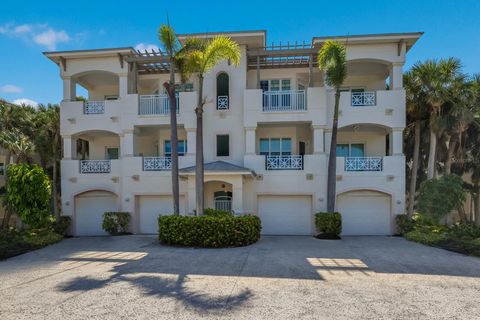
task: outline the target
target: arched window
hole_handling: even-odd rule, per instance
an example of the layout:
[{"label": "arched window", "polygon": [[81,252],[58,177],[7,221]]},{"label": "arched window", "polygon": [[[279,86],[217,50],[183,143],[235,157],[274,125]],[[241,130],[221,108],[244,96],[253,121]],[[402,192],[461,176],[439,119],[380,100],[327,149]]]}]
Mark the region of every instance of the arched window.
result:
[{"label": "arched window", "polygon": [[217,79],[217,110],[225,110],[229,109],[229,77],[227,73],[221,72],[223,73],[218,74]]}]

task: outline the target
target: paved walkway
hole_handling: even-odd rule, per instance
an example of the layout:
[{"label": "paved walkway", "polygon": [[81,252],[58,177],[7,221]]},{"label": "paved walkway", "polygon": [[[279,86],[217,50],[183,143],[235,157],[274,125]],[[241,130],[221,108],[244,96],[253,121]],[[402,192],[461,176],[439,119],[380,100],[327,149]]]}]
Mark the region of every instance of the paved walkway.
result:
[{"label": "paved walkway", "polygon": [[340,241],[320,240],[309,237],[263,237],[259,243],[248,247],[231,249],[190,249],[161,246],[154,237],[140,236],[72,238],[50,247],[0,262],[0,319],[194,319],[199,318],[232,319],[480,319],[480,259],[420,245],[395,237],[350,237]]}]

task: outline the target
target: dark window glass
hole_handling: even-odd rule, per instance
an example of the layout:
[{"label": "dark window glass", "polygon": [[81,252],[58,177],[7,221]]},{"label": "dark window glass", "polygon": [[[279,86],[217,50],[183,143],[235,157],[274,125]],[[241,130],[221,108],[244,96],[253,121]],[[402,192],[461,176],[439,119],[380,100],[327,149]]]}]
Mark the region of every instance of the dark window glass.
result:
[{"label": "dark window glass", "polygon": [[224,157],[229,156],[229,135],[217,135],[216,140],[217,138],[217,156],[220,157]]},{"label": "dark window glass", "polygon": [[[177,145],[178,155],[180,156],[184,156],[187,152],[187,141],[185,140],[178,140],[178,147]],[[164,151],[166,157],[170,157],[171,155],[171,141],[169,140],[165,140]]]},{"label": "dark window glass", "polygon": [[337,144],[336,149],[336,156],[339,157],[349,157],[349,145],[347,144]]}]

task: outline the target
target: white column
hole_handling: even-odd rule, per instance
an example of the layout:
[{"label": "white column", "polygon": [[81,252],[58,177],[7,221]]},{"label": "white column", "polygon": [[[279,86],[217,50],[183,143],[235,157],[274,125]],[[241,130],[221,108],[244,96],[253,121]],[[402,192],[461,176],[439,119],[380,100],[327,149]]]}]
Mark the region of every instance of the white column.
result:
[{"label": "white column", "polygon": [[188,201],[187,214],[189,213],[193,213],[196,208],[196,200],[195,177],[193,176],[189,176],[187,182],[187,197]]},{"label": "white column", "polygon": [[69,77],[64,77],[63,80],[63,101],[75,101],[76,97],[76,84],[74,80],[73,80]]},{"label": "white column", "polygon": [[322,126],[318,126],[314,125],[313,128],[313,153],[316,154],[324,153],[325,152],[324,145],[324,127]]},{"label": "white column", "polygon": [[324,136],[325,152],[329,154],[330,152],[331,141],[332,135],[331,129],[328,129],[324,132]]},{"label": "white column", "polygon": [[134,135],[133,130],[129,131],[124,131],[123,135],[120,136],[121,152],[122,157],[133,157],[134,155]]},{"label": "white column", "polygon": [[191,156],[195,155],[196,147],[196,129],[194,128],[186,128],[187,134],[187,156]]},{"label": "white column", "polygon": [[395,156],[402,155],[403,155],[403,129],[401,128],[394,128],[391,133],[390,139],[391,143],[391,155]]},{"label": "white column", "polygon": [[120,74],[119,77],[119,96],[121,97],[125,97],[128,93],[128,78],[127,74]]},{"label": "white column", "polygon": [[390,83],[391,89],[399,89],[403,88],[403,73],[402,69],[403,67],[403,63],[393,63],[392,65],[390,77]]},{"label": "white column", "polygon": [[63,139],[63,159],[67,160],[71,160],[73,157],[73,145],[71,136],[64,136]]},{"label": "white column", "polygon": [[232,185],[232,210],[236,213],[243,213],[243,178],[244,177],[240,176],[237,181],[235,181]]},{"label": "white column", "polygon": [[248,127],[246,128],[245,129],[245,146],[246,154],[249,155],[253,155],[255,154],[256,144],[256,137],[255,133],[256,127]]}]

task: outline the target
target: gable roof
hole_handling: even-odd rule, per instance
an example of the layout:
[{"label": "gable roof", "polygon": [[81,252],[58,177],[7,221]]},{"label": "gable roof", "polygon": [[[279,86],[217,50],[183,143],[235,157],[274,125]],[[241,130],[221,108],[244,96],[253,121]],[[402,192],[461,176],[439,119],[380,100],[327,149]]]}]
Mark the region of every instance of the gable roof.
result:
[{"label": "gable roof", "polygon": [[[256,176],[256,173],[251,169],[236,165],[223,161],[213,161],[215,162],[204,163],[204,171],[207,173],[214,173],[235,174],[248,174]],[[195,174],[196,165],[195,166],[187,167],[179,170],[180,173],[187,174]]]}]

